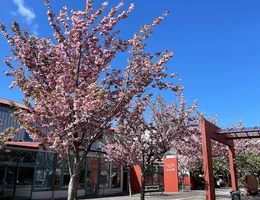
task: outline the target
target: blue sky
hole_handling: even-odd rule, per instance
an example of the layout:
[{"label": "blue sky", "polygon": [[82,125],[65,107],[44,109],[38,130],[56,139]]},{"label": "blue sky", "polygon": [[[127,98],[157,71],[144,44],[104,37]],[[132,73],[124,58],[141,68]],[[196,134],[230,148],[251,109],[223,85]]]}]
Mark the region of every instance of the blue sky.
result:
[{"label": "blue sky", "polygon": [[[217,113],[219,114],[218,125],[225,126],[232,123],[236,124],[241,117],[245,126],[251,126],[260,125],[260,95],[259,91],[260,81],[259,77],[260,73],[260,0],[159,0],[124,0],[125,4],[128,5],[134,1],[136,7],[134,11],[127,20],[119,25],[122,30],[122,35],[129,38],[134,32],[138,31],[141,25],[150,23],[156,17],[166,10],[170,10],[170,14],[166,17],[164,22],[156,28],[154,34],[148,43],[148,49],[152,51],[157,51],[167,49],[175,52],[175,56],[169,64],[169,73],[178,72],[183,84],[185,88],[184,94],[190,103],[195,99],[199,99],[199,110],[212,117]],[[31,34],[36,34],[40,37],[50,36],[52,33],[46,15],[46,9],[42,1],[28,0],[10,0],[4,2],[0,8],[1,15],[0,19],[5,25],[10,26],[12,19],[16,19],[22,27],[29,28]],[[12,90],[8,88],[12,80],[0,73],[0,97],[21,102],[22,95],[17,88]],[[69,0],[57,1],[51,0],[53,8],[56,12],[65,4],[69,5],[69,9],[84,9],[85,0]],[[1,48],[0,55],[0,60],[3,60],[6,55],[9,55],[9,47],[5,40],[1,34],[0,41]],[[158,92],[169,102],[173,96],[170,92]],[[118,0],[110,0],[109,2],[112,6],[119,2]],[[104,1],[99,0],[95,0],[95,5],[98,6]],[[0,64],[1,71],[5,70],[7,66]]]}]

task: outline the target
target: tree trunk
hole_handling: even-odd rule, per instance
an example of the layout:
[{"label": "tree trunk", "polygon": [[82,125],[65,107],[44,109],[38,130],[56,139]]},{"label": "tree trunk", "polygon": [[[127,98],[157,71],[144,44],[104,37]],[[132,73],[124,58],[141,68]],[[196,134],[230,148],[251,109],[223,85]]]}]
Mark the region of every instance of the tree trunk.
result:
[{"label": "tree trunk", "polygon": [[75,149],[73,152],[73,159],[71,159],[70,149],[67,149],[67,163],[69,170],[70,176],[70,180],[68,188],[68,196],[67,200],[77,200],[77,193],[79,178],[80,170],[83,165],[84,161],[85,163],[86,156],[88,152],[84,152],[81,158],[79,154],[79,149],[75,147]]},{"label": "tree trunk", "polygon": [[68,188],[68,196],[67,200],[77,200],[77,193],[78,181],[79,175],[77,174],[73,174],[70,179],[70,180]]},{"label": "tree trunk", "polygon": [[128,173],[128,186],[129,192],[129,196],[132,197],[131,183],[131,177],[130,172],[131,174],[131,168],[129,168]]},{"label": "tree trunk", "polygon": [[141,175],[141,183],[140,196],[140,200],[145,200],[145,172],[142,168]]}]

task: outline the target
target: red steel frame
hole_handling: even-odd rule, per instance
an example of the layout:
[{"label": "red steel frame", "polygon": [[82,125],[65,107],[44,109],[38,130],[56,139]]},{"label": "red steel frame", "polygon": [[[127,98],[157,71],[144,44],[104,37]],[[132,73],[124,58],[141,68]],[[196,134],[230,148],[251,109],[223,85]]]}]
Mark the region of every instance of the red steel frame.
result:
[{"label": "red steel frame", "polygon": [[[256,138],[260,138],[260,134],[258,135],[248,135],[248,133],[252,132],[252,133],[260,131],[260,130],[256,130],[254,129],[245,131],[241,129],[242,130],[230,131],[220,131],[221,129],[220,128],[204,119],[202,119],[200,123],[201,132],[202,136],[202,147],[204,167],[205,182],[206,196],[206,200],[216,200],[215,189],[215,184],[213,172],[212,148],[211,143],[211,139],[215,140],[219,142],[228,146],[229,159],[230,169],[231,180],[232,186],[232,190],[238,190],[238,186],[237,177],[236,167],[233,161],[235,157],[235,153],[234,144],[233,140],[235,139]],[[238,137],[237,134],[242,133],[246,131],[246,137]]]}]

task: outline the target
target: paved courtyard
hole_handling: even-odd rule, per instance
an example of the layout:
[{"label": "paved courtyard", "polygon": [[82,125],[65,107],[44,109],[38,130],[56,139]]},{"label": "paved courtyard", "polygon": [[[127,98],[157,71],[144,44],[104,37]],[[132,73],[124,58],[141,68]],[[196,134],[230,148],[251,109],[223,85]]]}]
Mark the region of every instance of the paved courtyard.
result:
[{"label": "paved courtyard", "polygon": [[[194,191],[190,191],[175,193],[147,193],[146,195],[146,199],[149,200],[161,200],[159,199],[166,200],[205,200],[205,191],[201,190],[196,190]],[[139,194],[136,194],[131,197],[127,196],[120,196],[102,197],[98,197],[92,198],[90,199],[101,200],[138,200],[140,199]],[[230,194],[231,188],[227,188],[229,189],[216,189],[216,192],[217,200],[228,200],[232,199]],[[242,196],[241,200],[260,200],[260,195],[256,196],[248,197],[244,195],[246,191],[242,190]]]}]

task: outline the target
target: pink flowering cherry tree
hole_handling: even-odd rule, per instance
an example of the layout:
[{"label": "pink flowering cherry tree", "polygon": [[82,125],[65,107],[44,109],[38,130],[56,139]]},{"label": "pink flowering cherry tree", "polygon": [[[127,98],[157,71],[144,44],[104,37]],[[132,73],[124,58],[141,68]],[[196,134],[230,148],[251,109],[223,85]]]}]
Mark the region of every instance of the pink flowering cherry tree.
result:
[{"label": "pink flowering cherry tree", "polygon": [[176,156],[178,160],[178,172],[181,183],[181,187],[183,191],[184,189],[184,183],[185,175],[186,177],[189,173],[189,172],[193,171],[196,166],[197,166],[198,160],[200,160],[202,158],[201,153],[202,155],[199,137],[196,136],[199,134],[199,127],[196,127],[196,130],[193,130],[192,134],[188,137],[186,135],[186,140],[185,142],[178,145],[178,152],[176,152]]},{"label": "pink flowering cherry tree", "polygon": [[[260,175],[260,166],[259,161],[260,161],[259,157],[260,151],[260,142],[259,138],[248,139],[238,140],[234,142],[235,154],[236,152],[235,161],[239,177],[240,176],[253,175],[257,174],[259,179]],[[237,126],[233,126],[232,128],[244,130],[243,124],[241,119]],[[254,128],[258,129],[258,126]]]},{"label": "pink flowering cherry tree", "polygon": [[194,122],[196,118],[194,112],[196,108],[197,102],[192,106],[186,109],[186,102],[183,96],[181,96],[181,103],[175,102],[169,105],[159,96],[149,107],[151,111],[150,121],[146,116],[150,99],[149,96],[142,101],[138,101],[129,111],[125,113],[117,120],[118,124],[116,135],[109,145],[106,145],[104,149],[106,151],[108,159],[123,162],[127,165],[138,165],[141,170],[141,186],[140,199],[144,200],[145,180],[146,172],[153,162],[159,159],[162,159],[165,153],[186,137],[192,134],[194,127],[198,125]]},{"label": "pink flowering cherry tree", "polygon": [[[5,146],[8,141],[9,140],[13,138],[17,133],[13,127],[11,127],[7,129],[2,132],[0,132],[0,150]],[[0,118],[0,127],[2,126],[2,122]]]},{"label": "pink flowering cherry tree", "polygon": [[133,165],[135,165],[134,161],[133,159],[136,154],[137,153],[133,150],[135,149],[127,148],[126,146],[126,142],[122,136],[118,135],[118,130],[114,130],[112,139],[106,139],[105,142],[106,140],[105,144],[102,144],[102,148],[106,153],[106,157],[110,162],[114,162],[118,163],[128,170],[128,186],[129,196],[132,197],[131,181],[130,170]]},{"label": "pink flowering cherry tree", "polygon": [[[260,144],[259,139],[240,139],[238,140],[234,140],[235,156],[235,163],[239,164],[244,162],[243,159],[248,156],[243,156],[246,155],[254,154],[256,155],[260,153]],[[214,160],[213,158],[214,164],[214,174],[216,174],[216,176],[219,171],[229,171],[229,162],[227,146],[219,143],[214,141],[213,146],[213,151],[215,158]],[[242,120],[240,120],[237,125],[231,125],[224,129],[230,130],[235,129],[235,130],[244,129]],[[237,165],[237,169],[240,171],[243,171],[243,169],[239,169],[241,165]]]},{"label": "pink flowering cherry tree", "polygon": [[[62,156],[67,157],[70,175],[70,181],[68,189],[68,200],[73,200],[77,198],[77,187],[80,169],[86,156],[89,152],[93,143],[100,139],[104,133],[110,129],[111,123],[122,116],[129,115],[129,108],[134,104],[140,104],[139,102],[148,92],[152,92],[151,88],[164,89],[170,89],[177,91],[179,86],[164,82],[163,78],[167,77],[166,65],[174,53],[166,51],[154,53],[148,53],[144,50],[146,46],[145,42],[152,34],[152,30],[162,21],[163,17],[156,18],[151,24],[142,26],[140,32],[134,34],[132,38],[128,39],[121,38],[116,25],[128,16],[135,7],[132,3],[128,10],[120,12],[124,3],[119,3],[116,7],[112,7],[107,15],[105,9],[109,2],[104,2],[96,11],[93,6],[92,0],[86,0],[86,9],[68,12],[67,6],[63,7],[57,16],[53,13],[49,0],[44,0],[47,10],[48,19],[53,30],[53,38],[47,37],[40,38],[34,35],[30,35],[27,30],[22,30],[17,22],[13,21],[11,26],[12,34],[9,34],[4,24],[0,24],[1,31],[11,47],[11,54],[4,61],[11,69],[4,74],[15,78],[10,87],[18,86],[24,95],[24,103],[27,108],[23,110],[19,109],[14,113],[14,117],[20,125],[20,129],[26,130],[34,140],[41,142],[46,148],[54,150]],[[129,53],[127,66],[122,66],[118,69],[110,65],[117,55],[122,52]],[[73,161],[69,162],[69,157],[73,155]]]},{"label": "pink flowering cherry tree", "polygon": [[196,164],[197,158],[198,160],[197,156],[193,155],[186,156],[182,155],[177,155],[178,163],[178,172],[179,178],[181,182],[181,188],[183,192],[185,190],[184,179],[185,181],[185,176],[188,176],[189,173],[193,168]]}]

